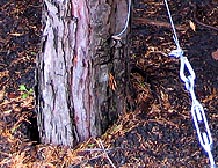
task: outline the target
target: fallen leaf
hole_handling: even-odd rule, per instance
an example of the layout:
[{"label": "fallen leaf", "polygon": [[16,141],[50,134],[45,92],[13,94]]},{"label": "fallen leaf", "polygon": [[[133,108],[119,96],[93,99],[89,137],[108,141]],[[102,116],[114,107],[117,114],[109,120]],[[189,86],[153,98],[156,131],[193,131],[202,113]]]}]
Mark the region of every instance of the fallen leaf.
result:
[{"label": "fallen leaf", "polygon": [[22,91],[27,90],[25,86],[24,85],[20,85],[20,88],[18,88]]},{"label": "fallen leaf", "polygon": [[218,60],[218,50],[214,52],[213,51],[211,55],[213,59]]},{"label": "fallen leaf", "polygon": [[192,30],[196,31],[196,26],[194,22],[190,21],[189,20],[189,25]]}]

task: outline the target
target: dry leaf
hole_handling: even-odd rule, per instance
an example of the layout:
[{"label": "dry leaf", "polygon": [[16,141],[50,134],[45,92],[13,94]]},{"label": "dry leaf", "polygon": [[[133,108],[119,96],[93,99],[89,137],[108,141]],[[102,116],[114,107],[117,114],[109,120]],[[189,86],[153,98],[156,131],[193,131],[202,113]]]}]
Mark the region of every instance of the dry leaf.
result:
[{"label": "dry leaf", "polygon": [[218,50],[214,52],[213,51],[211,55],[213,59],[218,60]]},{"label": "dry leaf", "polygon": [[15,34],[10,34],[8,35],[15,36],[19,37],[24,35],[25,34],[13,33]]},{"label": "dry leaf", "polygon": [[113,90],[115,90],[117,86],[116,83],[114,76],[111,74],[109,74],[109,87]]},{"label": "dry leaf", "polygon": [[190,21],[189,20],[189,25],[192,30],[196,31],[196,26],[194,22]]}]

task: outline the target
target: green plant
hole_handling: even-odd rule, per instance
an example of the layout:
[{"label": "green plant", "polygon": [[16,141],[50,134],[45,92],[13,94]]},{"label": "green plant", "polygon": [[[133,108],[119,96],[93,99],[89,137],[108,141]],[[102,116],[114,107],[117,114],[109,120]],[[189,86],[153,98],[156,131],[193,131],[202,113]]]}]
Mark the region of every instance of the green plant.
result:
[{"label": "green plant", "polygon": [[31,51],[30,54],[35,55],[36,53],[37,52]]},{"label": "green plant", "polygon": [[33,89],[32,88],[28,89],[27,89],[25,85],[20,85],[19,90],[23,91],[22,92],[22,96],[21,94],[22,98],[26,98],[30,96],[31,95],[33,95]]},{"label": "green plant", "polygon": [[145,87],[145,83],[142,81],[138,84],[142,87]]},{"label": "green plant", "polygon": [[96,144],[88,144],[88,147],[93,148],[95,145]]}]

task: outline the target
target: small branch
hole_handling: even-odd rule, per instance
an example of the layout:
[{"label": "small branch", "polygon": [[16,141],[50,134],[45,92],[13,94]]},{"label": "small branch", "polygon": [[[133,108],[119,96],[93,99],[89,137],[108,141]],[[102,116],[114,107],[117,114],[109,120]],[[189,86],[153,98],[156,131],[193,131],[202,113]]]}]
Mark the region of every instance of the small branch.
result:
[{"label": "small branch", "polygon": [[101,138],[99,141],[100,142],[99,146],[103,149],[104,153],[106,156],[108,160],[113,168],[116,168],[112,161],[111,160],[103,145]]},{"label": "small branch", "polygon": [[[137,18],[133,18],[133,22],[137,23],[148,24],[161,27],[171,28],[171,27],[170,23],[166,22],[152,20],[146,19],[142,18],[144,19]],[[174,27],[178,30],[185,31],[188,29],[186,27],[176,26]]]},{"label": "small branch", "polygon": [[208,25],[197,20],[197,18],[195,18],[195,22],[203,27],[204,27],[218,31],[218,28],[211,26]]}]

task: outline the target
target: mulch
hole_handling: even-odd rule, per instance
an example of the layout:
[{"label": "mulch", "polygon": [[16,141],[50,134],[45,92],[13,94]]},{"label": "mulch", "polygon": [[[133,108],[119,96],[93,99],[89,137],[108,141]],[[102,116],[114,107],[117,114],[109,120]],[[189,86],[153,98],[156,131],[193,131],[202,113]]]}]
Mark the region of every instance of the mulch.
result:
[{"label": "mulch", "polygon": [[[198,143],[195,129],[190,116],[190,98],[179,77],[179,60],[167,58],[166,53],[175,48],[164,4],[157,2],[141,0],[133,0],[133,7],[131,27],[131,65],[132,69],[131,76],[131,94],[127,98],[127,110],[109,130],[100,138],[92,139],[82,143],[74,149],[67,147],[48,145],[34,145],[30,140],[36,138],[36,135],[27,135],[30,129],[32,133],[36,128],[31,127],[29,120],[36,117],[35,111],[34,96],[30,95],[26,98],[22,98],[23,92],[19,90],[19,86],[24,84],[26,88],[34,88],[35,82],[36,54],[40,51],[41,29],[41,12],[42,4],[35,0],[23,1],[1,0],[0,5],[0,51],[0,134],[0,160],[1,167],[15,167],[19,165],[23,167],[103,167],[112,167],[111,161],[117,167],[136,167],[140,168],[151,167],[165,167],[196,168],[209,167],[209,161],[202,148]],[[216,55],[218,41],[217,36],[218,30],[217,17],[218,5],[216,1],[180,1],[169,1],[171,12],[176,25],[179,39],[182,47],[196,73],[196,94],[199,101],[203,103],[205,111],[211,130],[213,141],[213,148],[212,152],[215,160],[218,161],[218,151],[217,130],[218,116],[217,112],[218,82],[218,63]],[[196,30],[190,27],[189,21],[195,23]]]},{"label": "mulch", "polygon": [[37,135],[33,134],[29,135],[29,131],[36,132],[36,128],[34,125],[36,121],[36,115],[33,95],[29,95],[26,99],[21,96],[26,92],[19,89],[22,84],[28,89],[32,88],[34,91],[35,83],[36,55],[40,49],[41,33],[42,24],[41,23],[41,13],[42,3],[37,0],[14,1],[12,0],[1,0],[0,3],[0,78],[0,133],[0,160],[7,158],[12,154],[20,151],[27,146],[29,139],[33,138],[37,139]]}]

